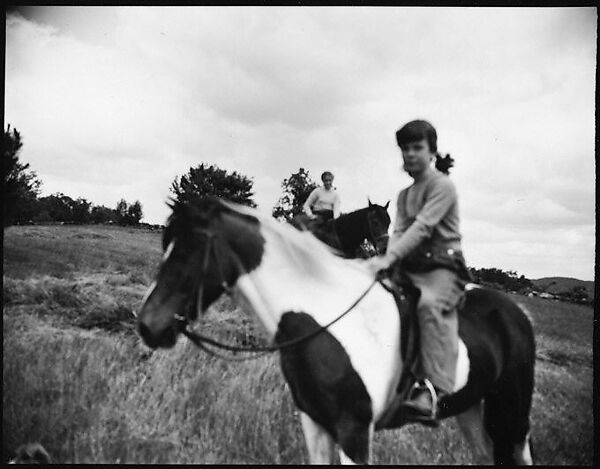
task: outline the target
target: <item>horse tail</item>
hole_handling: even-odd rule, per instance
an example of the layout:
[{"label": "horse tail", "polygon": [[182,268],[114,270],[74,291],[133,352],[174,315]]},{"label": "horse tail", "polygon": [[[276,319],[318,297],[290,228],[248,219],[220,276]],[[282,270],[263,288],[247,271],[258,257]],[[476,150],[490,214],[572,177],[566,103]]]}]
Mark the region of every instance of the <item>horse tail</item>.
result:
[{"label": "horse tail", "polygon": [[494,320],[494,325],[502,344],[503,358],[499,376],[494,387],[484,398],[484,425],[494,444],[494,459],[496,464],[516,464],[531,463],[530,438],[530,415],[534,384],[535,352],[535,339],[532,324],[526,312],[506,294],[496,291],[497,308],[491,316]]}]

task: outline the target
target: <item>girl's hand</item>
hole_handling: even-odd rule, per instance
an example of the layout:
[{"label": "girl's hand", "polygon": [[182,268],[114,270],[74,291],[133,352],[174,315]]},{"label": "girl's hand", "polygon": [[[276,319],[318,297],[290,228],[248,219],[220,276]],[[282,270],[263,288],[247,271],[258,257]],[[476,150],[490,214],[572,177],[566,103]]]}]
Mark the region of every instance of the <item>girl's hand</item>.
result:
[{"label": "girl's hand", "polygon": [[367,268],[375,275],[380,271],[389,268],[393,260],[386,255],[380,256],[375,256],[366,260],[365,263]]}]

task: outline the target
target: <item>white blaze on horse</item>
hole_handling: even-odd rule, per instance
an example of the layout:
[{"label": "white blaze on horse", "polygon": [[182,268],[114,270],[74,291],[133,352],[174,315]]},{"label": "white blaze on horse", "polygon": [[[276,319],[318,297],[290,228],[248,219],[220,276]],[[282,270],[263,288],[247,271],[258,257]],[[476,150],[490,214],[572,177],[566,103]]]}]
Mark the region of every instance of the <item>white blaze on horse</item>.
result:
[{"label": "white blaze on horse", "polygon": [[[225,291],[231,289],[250,307],[264,325],[279,349],[282,371],[299,410],[311,463],[332,463],[336,443],[342,462],[370,463],[372,437],[395,393],[402,372],[400,315],[394,298],[360,262],[340,258],[308,232],[302,232],[251,209],[212,198],[203,198],[193,202],[174,204],[163,238],[164,255],[155,282],[146,296],[138,317],[140,334],[149,347],[173,347],[182,328],[182,316],[191,322]],[[529,440],[529,415],[533,390],[534,342],[531,324],[521,309],[504,294],[484,287],[467,290],[465,304],[459,315],[460,350],[455,392],[440,401],[441,418],[455,416],[477,455],[499,464],[532,464]],[[407,423],[401,419],[387,419],[383,428],[397,428]]]}]

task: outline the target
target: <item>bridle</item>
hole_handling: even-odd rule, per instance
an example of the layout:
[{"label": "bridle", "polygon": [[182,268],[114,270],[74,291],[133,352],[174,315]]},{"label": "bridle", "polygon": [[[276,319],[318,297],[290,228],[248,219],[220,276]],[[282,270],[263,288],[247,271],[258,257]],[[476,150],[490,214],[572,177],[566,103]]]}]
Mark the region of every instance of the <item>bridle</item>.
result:
[{"label": "bridle", "polygon": [[373,230],[372,223],[372,219],[377,213],[369,211],[367,213],[367,225],[369,233],[373,246],[377,254],[381,254],[378,248],[379,241],[383,239],[389,239],[389,236],[387,232],[380,234],[382,235],[375,236]]},{"label": "bridle", "polygon": [[[335,318],[326,324],[303,336],[283,342],[270,345],[249,347],[226,344],[198,333],[192,326],[194,319],[189,316],[190,307],[184,316],[177,314],[173,315],[178,325],[179,331],[197,346],[209,354],[223,359],[235,361],[243,361],[257,358],[267,354],[296,346],[309,340],[327,329],[355,308],[380,279],[378,275],[367,288],[351,305]],[[218,235],[208,229],[196,228],[195,232],[204,236],[206,240],[202,263],[202,270],[199,280],[196,297],[201,309],[204,290],[204,279],[208,270],[210,254],[214,253],[218,272],[221,280],[221,285],[227,295],[231,295],[233,288],[227,281],[223,273],[222,267],[214,250],[215,242]],[[247,352],[257,354],[249,357],[234,357],[222,355],[207,347],[207,344],[223,350],[227,350],[235,353],[240,352]]]}]

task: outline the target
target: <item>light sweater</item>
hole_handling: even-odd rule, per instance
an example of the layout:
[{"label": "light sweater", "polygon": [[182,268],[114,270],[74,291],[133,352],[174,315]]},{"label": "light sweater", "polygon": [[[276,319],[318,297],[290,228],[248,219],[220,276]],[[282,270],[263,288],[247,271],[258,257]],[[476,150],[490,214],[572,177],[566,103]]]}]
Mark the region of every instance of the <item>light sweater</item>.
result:
[{"label": "light sweater", "polygon": [[448,176],[440,172],[436,169],[430,168],[419,180],[400,192],[397,203],[397,212],[392,234],[388,242],[387,253],[397,259],[402,259],[423,243],[433,249],[439,248],[461,250],[461,236],[459,232],[459,220],[457,194],[453,183]]},{"label": "light sweater", "polygon": [[338,193],[333,187],[329,190],[326,190],[323,186],[319,186],[311,192],[303,206],[304,212],[309,216],[313,214],[311,210],[332,210],[335,218],[339,217],[340,211],[340,199]]}]

